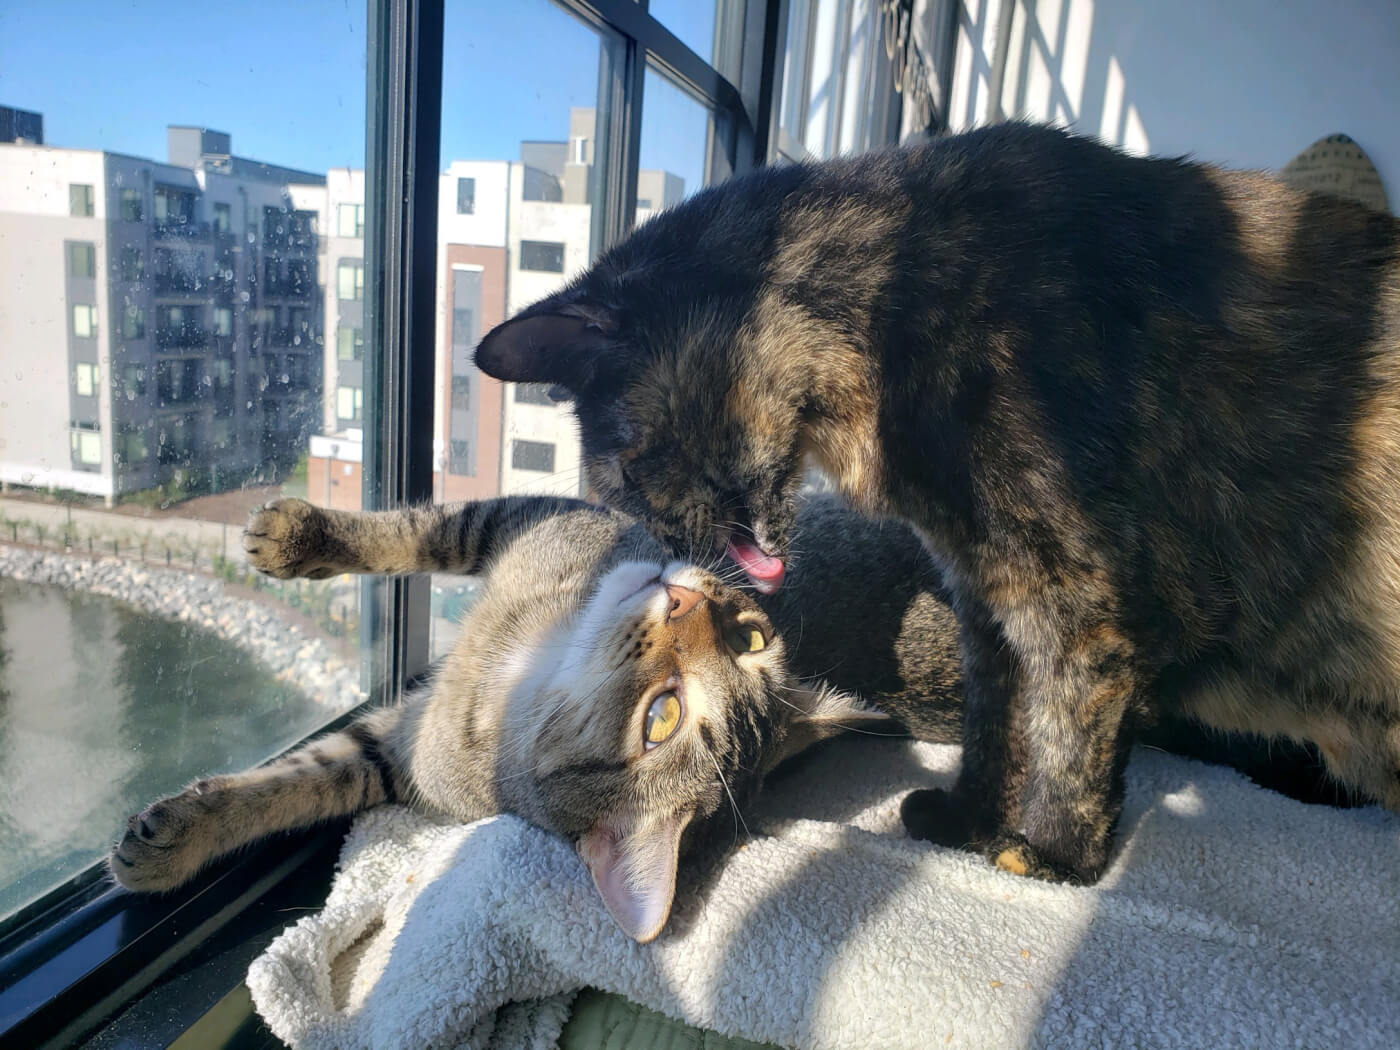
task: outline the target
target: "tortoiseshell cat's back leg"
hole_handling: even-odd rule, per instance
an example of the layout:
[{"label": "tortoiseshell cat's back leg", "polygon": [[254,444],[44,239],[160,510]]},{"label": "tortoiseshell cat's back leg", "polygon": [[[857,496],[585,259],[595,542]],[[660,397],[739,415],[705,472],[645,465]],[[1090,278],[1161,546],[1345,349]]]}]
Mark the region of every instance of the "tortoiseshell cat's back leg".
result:
[{"label": "tortoiseshell cat's back leg", "polygon": [[599,511],[583,501],[549,497],[507,497],[482,501],[406,508],[382,512],[350,512],[320,508],[300,499],[279,499],[252,513],[242,541],[253,567],[281,579],[304,577],[319,579],[344,573],[400,575],[422,572],[478,573],[493,551],[533,524],[551,516],[573,510]]},{"label": "tortoiseshell cat's back leg", "polygon": [[274,833],[304,828],[407,795],[407,774],[395,758],[389,739],[402,716],[402,707],[375,710],[344,729],[322,737],[272,763],[247,772],[201,779],[179,794],[158,800],[130,819],[125,834],[110,855],[109,866],[117,881],[129,889],[146,892],[168,891],[184,883],[214,859]]}]

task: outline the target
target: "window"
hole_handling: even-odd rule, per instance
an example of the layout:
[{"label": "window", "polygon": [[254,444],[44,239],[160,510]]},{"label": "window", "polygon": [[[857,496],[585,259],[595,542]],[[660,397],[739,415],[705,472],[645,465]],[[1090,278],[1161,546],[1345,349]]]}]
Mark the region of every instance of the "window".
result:
[{"label": "window", "polygon": [[337,235],[343,238],[349,238],[362,239],[364,235],[364,204],[342,203],[338,205],[337,220]]},{"label": "window", "polygon": [[223,307],[215,306],[213,313],[213,329],[215,335],[223,337],[231,337],[233,333],[233,311],[231,307]]},{"label": "window", "polygon": [[143,256],[140,248],[133,246],[123,246],[120,252],[120,272],[121,280],[129,282],[142,280],[144,272]]},{"label": "window", "polygon": [[512,441],[512,468],[519,470],[552,473],[555,468],[555,444],[517,439]]},{"label": "window", "polygon": [[[145,504],[212,541],[190,552],[141,537],[146,519],[114,512],[92,538],[138,572],[149,561],[216,586],[221,524],[201,516],[270,498],[267,487],[346,506],[432,497],[433,465],[413,458],[436,447],[444,498],[478,498],[530,488],[578,494],[577,447],[565,413],[535,411],[471,370],[471,338],[553,288],[619,236],[631,220],[618,205],[636,176],[631,120],[646,109],[618,76],[631,54],[683,71],[698,102],[742,125],[737,91],[642,15],[626,19],[635,40],[605,22],[618,3],[590,6],[588,24],[547,0],[492,5],[491,25],[482,25],[483,5],[450,0],[446,6],[422,5],[410,29],[460,55],[487,41],[501,63],[419,63],[419,37],[367,53],[370,85],[352,49],[365,39],[390,44],[403,27],[384,4],[327,7],[297,21],[293,37],[326,45],[292,49],[318,89],[287,96],[296,120],[255,137],[256,103],[279,73],[218,57],[266,51],[268,26],[205,4],[170,13],[136,8],[116,20],[68,18],[53,39],[18,39],[19,53],[39,54],[60,86],[83,55],[85,121],[55,112],[70,137],[45,149],[59,172],[57,208],[70,181],[90,184],[74,213],[95,215],[96,187],[105,187],[104,216],[115,219],[101,271],[107,290],[35,303],[33,317],[0,310],[0,349],[52,311],[111,302],[110,335],[144,323],[139,309],[185,308],[152,316],[151,346],[103,346],[107,437],[75,424],[72,365],[97,355],[82,352],[54,368],[0,369],[0,400],[70,413],[35,424],[32,411],[0,415],[0,464],[9,478],[17,425],[44,431],[40,456],[53,472],[34,480],[86,492],[85,520],[102,523],[107,500]],[[388,683],[387,700],[432,648],[428,579],[264,583],[260,611],[314,617],[330,662],[349,675],[308,697],[299,673],[276,678],[219,632],[93,602],[64,608],[83,620],[53,634],[84,642],[46,662],[47,674],[18,680],[22,661],[0,667],[11,710],[42,710],[53,731],[33,749],[26,798],[63,798],[64,812],[23,845],[0,798],[0,917],[29,903],[99,862],[130,812],[196,778],[252,765],[320,728],[361,680]],[[449,248],[415,211],[406,230],[378,210],[403,205],[409,188],[388,158],[421,172],[445,171],[436,215],[470,214],[468,242]],[[104,895],[101,933],[114,932],[113,959],[96,960],[100,973],[127,966],[127,945],[191,900],[178,894],[130,903]],[[155,63],[144,77],[130,76],[131,47],[172,37],[219,43],[203,85],[180,63]],[[130,138],[131,115],[149,111],[150,99],[205,98],[227,130],[146,127],[145,137]],[[263,259],[273,253],[290,282],[293,260],[316,259],[304,316],[294,321],[289,302],[263,299]],[[443,111],[426,141],[410,122],[378,119],[408,109],[403,69],[425,84],[440,75]],[[202,288],[156,290],[155,248],[198,254]],[[323,230],[341,231],[340,201],[363,201],[343,227],[364,234],[367,221],[390,236],[326,252],[306,211],[320,212]],[[268,385],[260,373],[271,328],[305,332],[309,350],[278,350]],[[432,260],[478,267],[477,289],[458,300]],[[321,360],[318,333],[345,330],[362,360]],[[507,95],[519,107],[500,107],[510,126],[487,139],[479,107]],[[249,881],[240,873],[199,896],[225,911]],[[558,245],[539,270],[520,270],[519,240]],[[82,239],[72,224],[41,247],[57,284],[64,237]],[[434,426],[431,440],[378,445],[380,435],[406,432]],[[378,128],[368,172],[345,170],[366,154],[365,120]],[[24,618],[0,607],[0,649]],[[470,212],[457,214],[458,176],[471,179]],[[245,315],[211,350],[208,335],[227,329],[223,307]],[[282,212],[284,228],[267,238],[264,206]],[[88,916],[55,896],[42,913]],[[6,1007],[26,994],[24,977],[6,984]],[[735,145],[717,134],[713,153],[734,163]],[[379,318],[415,317],[410,338]],[[47,1032],[32,1043],[85,1042],[91,1030],[60,1040]],[[450,379],[427,385],[403,381],[428,371]],[[13,235],[10,211],[0,212],[0,236]],[[539,76],[541,44],[548,44],[548,77]],[[482,412],[454,413],[447,406],[467,401]],[[223,389],[237,412],[219,417]],[[90,973],[89,958],[58,971]],[[404,247],[431,249],[409,262]]]},{"label": "window", "polygon": [[463,439],[451,439],[450,447],[449,472],[459,475],[468,475],[472,474],[470,458],[470,441]]},{"label": "window", "polygon": [[94,199],[93,186],[89,184],[70,184],[70,215],[77,217],[90,217],[94,215]]},{"label": "window", "polygon": [[69,272],[73,278],[88,279],[95,277],[95,247],[92,243],[80,242],[68,242]]},{"label": "window", "polygon": [[363,299],[364,289],[364,268],[361,262],[351,262],[341,261],[337,269],[337,280],[338,298],[342,301],[356,301]]},{"label": "window", "polygon": [[119,206],[121,220],[131,222],[143,222],[143,202],[141,190],[132,188],[124,188],[120,191]]},{"label": "window", "polygon": [[75,429],[70,432],[70,441],[73,460],[74,464],[80,466],[91,466],[100,465],[102,461],[100,433],[85,429]]},{"label": "window", "polygon": [[142,307],[134,305],[128,305],[123,308],[122,317],[122,339],[131,340],[145,338],[144,311]]},{"label": "window", "polygon": [[144,367],[132,364],[122,366],[122,382],[123,394],[128,401],[133,401],[137,398],[145,395],[146,389],[145,378],[146,372]]},{"label": "window", "polygon": [[451,406],[453,411],[466,412],[471,410],[471,396],[472,386],[470,377],[463,375],[454,375],[451,380]]},{"label": "window", "polygon": [[556,404],[548,395],[549,386],[545,384],[520,383],[514,385],[514,399],[516,403],[522,404],[552,406]]},{"label": "window", "polygon": [[154,218],[158,227],[181,227],[193,223],[195,210],[195,197],[193,193],[170,187],[157,187],[154,193]]},{"label": "window", "polygon": [[558,273],[562,274],[564,270],[564,245],[560,243],[522,240],[520,244],[520,269],[539,272]]},{"label": "window", "polygon": [[116,455],[120,457],[119,462],[128,465],[135,465],[143,463],[148,457],[148,451],[144,432],[139,428],[132,426],[126,426],[118,434],[118,451]]},{"label": "window", "polygon": [[459,177],[456,184],[457,188],[457,204],[456,209],[458,214],[473,214],[475,203],[475,179],[468,177]]},{"label": "window", "polygon": [[362,359],[363,354],[363,337],[362,328],[342,326],[337,329],[337,355],[339,360],[349,361]]},{"label": "window", "polygon": [[78,396],[88,397],[95,396],[98,391],[98,366],[94,364],[79,363],[75,367],[75,391]]},{"label": "window", "polygon": [[337,388],[337,415],[339,419],[349,421],[359,421],[362,415],[363,397],[363,390],[359,387],[352,387],[342,386]]},{"label": "window", "polygon": [[74,306],[72,311],[74,336],[81,338],[95,338],[97,334],[97,308],[92,305],[80,304]]}]

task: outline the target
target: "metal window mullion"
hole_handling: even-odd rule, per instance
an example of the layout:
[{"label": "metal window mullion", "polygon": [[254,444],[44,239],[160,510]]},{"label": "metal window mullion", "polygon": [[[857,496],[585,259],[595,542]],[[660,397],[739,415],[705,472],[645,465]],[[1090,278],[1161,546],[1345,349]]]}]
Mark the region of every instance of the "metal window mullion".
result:
[{"label": "metal window mullion", "polygon": [[[374,266],[367,279],[365,328],[376,341],[365,362],[365,386],[371,393],[365,407],[364,500],[366,508],[387,508],[431,499],[437,198],[442,94],[442,48],[445,0],[385,0],[370,3],[366,190],[372,213],[366,229],[366,257]],[[365,580],[363,597],[365,643],[379,654],[381,675],[369,684],[382,687],[389,700],[428,665],[429,580],[424,576],[392,580]]]}]

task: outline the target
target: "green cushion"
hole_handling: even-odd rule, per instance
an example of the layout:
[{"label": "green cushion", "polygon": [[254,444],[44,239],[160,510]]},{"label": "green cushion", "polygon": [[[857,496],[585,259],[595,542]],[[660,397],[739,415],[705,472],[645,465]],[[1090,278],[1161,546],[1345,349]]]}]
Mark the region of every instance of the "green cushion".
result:
[{"label": "green cushion", "polygon": [[592,989],[584,989],[572,1004],[571,1015],[559,1038],[559,1050],[779,1050],[773,1046],[725,1036],[676,1021],[619,996]]}]

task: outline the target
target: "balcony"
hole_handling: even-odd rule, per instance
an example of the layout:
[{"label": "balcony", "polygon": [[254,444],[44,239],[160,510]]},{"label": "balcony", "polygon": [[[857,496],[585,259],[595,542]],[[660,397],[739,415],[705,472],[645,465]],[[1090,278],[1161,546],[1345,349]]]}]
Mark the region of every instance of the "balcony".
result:
[{"label": "balcony", "polygon": [[215,285],[212,279],[191,274],[177,272],[175,273],[156,273],[153,277],[153,292],[158,295],[175,295],[212,294]]},{"label": "balcony", "polygon": [[167,220],[153,222],[152,231],[152,236],[158,239],[165,238],[187,240],[209,240],[211,235],[211,224],[207,222],[184,222],[177,220]]},{"label": "balcony", "polygon": [[263,239],[264,252],[276,254],[281,257],[307,255],[315,255],[323,247],[317,235],[308,231],[285,231],[267,230]]},{"label": "balcony", "polygon": [[158,328],[155,333],[156,346],[160,349],[173,349],[208,346],[210,339],[210,330],[200,325],[187,323],[163,328]]},{"label": "balcony", "polygon": [[303,301],[311,299],[316,289],[315,282],[310,280],[281,276],[264,280],[260,286],[263,297],[268,298],[276,298],[293,299]]}]

